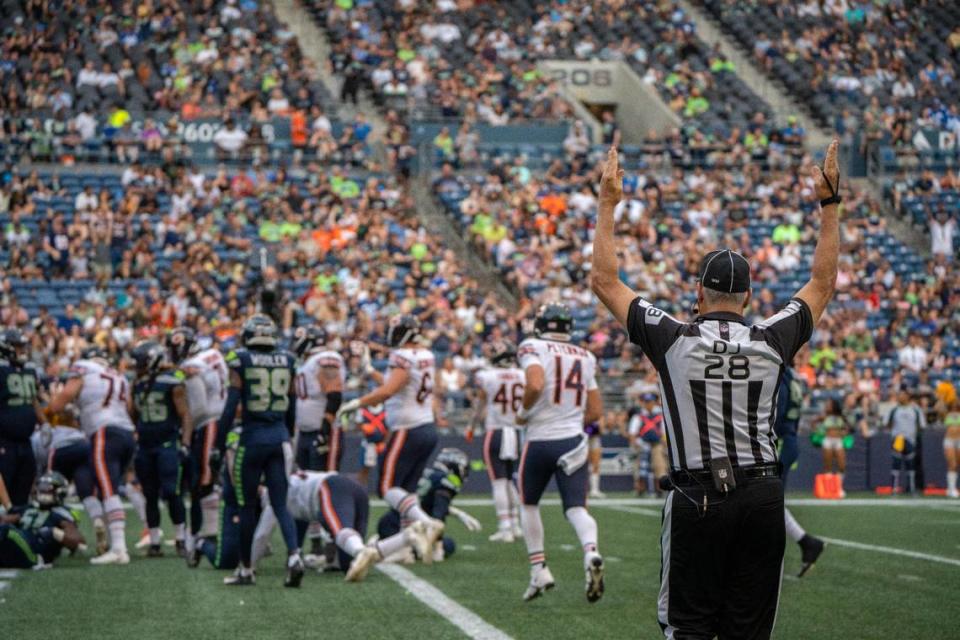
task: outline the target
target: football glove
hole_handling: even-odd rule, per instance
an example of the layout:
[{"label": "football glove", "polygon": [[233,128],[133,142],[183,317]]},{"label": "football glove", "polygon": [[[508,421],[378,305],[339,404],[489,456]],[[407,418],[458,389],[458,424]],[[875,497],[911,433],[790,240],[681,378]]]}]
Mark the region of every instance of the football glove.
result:
[{"label": "football glove", "polygon": [[450,506],[449,511],[451,514],[458,518],[468,531],[473,532],[477,532],[482,530],[482,525],[476,518],[458,508]]},{"label": "football glove", "polygon": [[351,414],[360,408],[360,399],[353,399],[341,405],[337,411],[335,421],[339,422],[342,416]]},{"label": "football glove", "polygon": [[321,430],[316,436],[313,442],[313,446],[317,454],[321,455],[325,455],[329,452],[330,448],[328,435]]},{"label": "football glove", "polygon": [[185,464],[189,461],[191,453],[191,449],[189,445],[185,444],[180,444],[178,451],[178,456],[181,464]]}]

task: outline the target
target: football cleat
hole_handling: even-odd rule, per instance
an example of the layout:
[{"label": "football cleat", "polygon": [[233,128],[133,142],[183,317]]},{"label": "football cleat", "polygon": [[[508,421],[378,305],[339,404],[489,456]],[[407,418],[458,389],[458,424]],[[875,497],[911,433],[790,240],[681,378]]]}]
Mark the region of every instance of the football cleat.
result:
[{"label": "football cleat", "polygon": [[98,518],[93,520],[93,525],[96,542],[96,550],[97,556],[104,555],[109,549],[107,530],[105,525],[102,519]]},{"label": "football cleat", "polygon": [[811,535],[805,535],[798,543],[801,549],[802,557],[802,566],[800,571],[796,577],[801,578],[813,567],[826,546],[825,542]]},{"label": "football cleat", "polygon": [[[142,549],[147,548],[150,544],[150,540],[149,529],[145,527],[141,533],[141,537],[135,545],[135,549]],[[162,537],[162,531],[161,534]]]},{"label": "football cleat", "polygon": [[488,540],[492,542],[512,543],[516,540],[512,528],[509,529],[500,530],[488,536]]},{"label": "football cleat", "polygon": [[380,552],[374,547],[366,546],[354,557],[345,576],[345,580],[351,582],[357,582],[361,581],[365,578],[369,571],[380,559]]},{"label": "football cleat", "polygon": [[949,489],[948,491],[947,489],[946,497],[951,498],[960,498],[960,492],[956,489]]},{"label": "football cleat", "polygon": [[103,565],[112,564],[125,565],[129,564],[130,560],[129,554],[125,551],[116,551],[110,550],[89,560],[92,565]]},{"label": "football cleat", "polygon": [[298,553],[288,559],[288,563],[287,572],[284,581],[284,587],[293,588],[299,588],[305,572],[305,566],[302,557]]},{"label": "football cleat", "polygon": [[182,540],[175,540],[175,546],[176,554],[181,558],[187,558],[187,552],[185,542]]},{"label": "football cleat", "polygon": [[148,548],[146,556],[150,558],[158,558],[163,557],[164,553],[162,548],[160,544],[151,544]]},{"label": "football cleat", "polygon": [[587,601],[591,603],[597,602],[602,596],[604,592],[604,565],[602,557],[598,554],[594,552],[586,555],[585,564],[586,584],[585,589]]},{"label": "football cleat", "polygon": [[588,498],[593,499],[602,499],[606,498],[606,494],[599,490],[595,490],[597,491],[592,491],[588,493]]},{"label": "football cleat", "polygon": [[256,582],[254,573],[245,574],[238,568],[232,575],[228,576],[223,579],[223,584],[229,586],[253,586]]},{"label": "football cleat", "polygon": [[546,591],[554,588],[555,584],[552,574],[546,566],[532,570],[530,583],[523,596],[523,601],[530,601],[540,596]]},{"label": "football cleat", "polygon": [[[445,526],[444,522],[430,517],[425,524],[425,535],[429,549],[433,549],[436,543],[442,539]],[[433,560],[433,555],[429,552],[420,558],[426,564],[431,564]]]},{"label": "football cleat", "polygon": [[442,539],[434,545],[433,550],[433,555],[432,560],[434,563],[443,562],[445,558],[445,552],[444,545]]},{"label": "football cleat", "polygon": [[517,519],[512,527],[512,532],[515,539],[523,539],[523,531],[521,526],[519,523],[519,519]]},{"label": "football cleat", "polygon": [[426,528],[423,522],[416,521],[404,530],[405,537],[418,557],[425,558],[430,552],[430,545],[427,538],[426,532]]}]

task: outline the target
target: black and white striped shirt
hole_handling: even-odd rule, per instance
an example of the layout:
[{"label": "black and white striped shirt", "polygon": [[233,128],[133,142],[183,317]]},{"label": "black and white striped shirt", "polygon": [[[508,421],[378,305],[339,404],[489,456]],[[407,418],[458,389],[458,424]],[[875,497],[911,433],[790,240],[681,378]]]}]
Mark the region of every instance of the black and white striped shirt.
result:
[{"label": "black and white striped shirt", "polygon": [[722,312],[706,314],[689,323],[682,323],[639,297],[630,305],[627,326],[631,341],[640,346],[658,371],[672,468],[688,470],[706,469],[712,459],[728,456],[734,467],[777,462],[774,423],[780,379],[785,368],[812,333],[813,321],[809,307],[800,299],[794,299],[780,312],[760,324],[748,326],[740,315]]}]

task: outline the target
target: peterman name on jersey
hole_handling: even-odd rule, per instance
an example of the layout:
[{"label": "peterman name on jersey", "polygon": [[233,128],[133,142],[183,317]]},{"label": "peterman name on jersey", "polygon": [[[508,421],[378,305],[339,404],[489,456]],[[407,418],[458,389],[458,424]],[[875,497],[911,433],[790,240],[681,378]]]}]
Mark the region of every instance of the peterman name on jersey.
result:
[{"label": "peterman name on jersey", "polygon": [[516,413],[521,408],[525,380],[523,371],[518,368],[494,368],[481,369],[476,375],[476,383],[486,396],[486,404],[485,427],[487,431],[516,426]]},{"label": "peterman name on jersey", "polygon": [[556,440],[580,435],[583,431],[587,392],[598,388],[596,380],[596,359],[594,355],[581,347],[565,342],[534,338],[530,338],[521,343],[518,349],[518,358],[521,368],[525,370],[532,365],[539,365],[544,369],[545,383],[543,392],[529,412],[529,417],[526,427],[528,440]]},{"label": "peterman name on jersey", "polygon": [[297,429],[302,432],[314,432],[319,430],[326,410],[326,396],[323,391],[320,381],[321,370],[330,367],[335,367],[342,382],[347,378],[343,358],[337,352],[324,350],[309,355],[306,361],[297,368],[295,385],[297,392],[297,400],[296,423]]},{"label": "peterman name on jersey", "polygon": [[392,351],[388,361],[388,373],[396,368],[406,370],[409,376],[407,384],[398,392],[385,402],[387,424],[390,430],[407,429],[434,422],[433,401],[433,388],[435,369],[435,361],[433,353],[427,349],[419,348],[400,348]]},{"label": "peterman name on jersey", "polygon": [[76,402],[79,411],[80,427],[86,435],[91,436],[100,429],[108,426],[121,428],[133,431],[134,426],[127,409],[128,383],[124,376],[108,365],[94,360],[78,360],[72,365],[67,374],[67,378],[82,377],[83,385]]},{"label": "peterman name on jersey", "polygon": [[188,375],[186,386],[188,407],[194,423],[198,428],[213,420],[217,420],[223,412],[226,401],[227,389],[229,381],[229,372],[224,356],[216,349],[212,348],[200,352],[183,362],[181,367]]}]

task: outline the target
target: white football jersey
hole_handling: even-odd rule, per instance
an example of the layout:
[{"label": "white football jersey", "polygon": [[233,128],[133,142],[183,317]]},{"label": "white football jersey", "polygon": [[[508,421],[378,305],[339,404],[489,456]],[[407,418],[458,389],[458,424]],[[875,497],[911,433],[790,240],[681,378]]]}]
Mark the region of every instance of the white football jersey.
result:
[{"label": "white football jersey", "polygon": [[543,392],[529,412],[529,417],[526,427],[528,440],[554,440],[577,436],[583,432],[585,411],[588,391],[597,389],[596,374],[597,363],[594,355],[582,347],[566,342],[534,338],[530,338],[521,343],[518,349],[518,358],[521,368],[525,370],[536,363],[544,369],[545,383]]},{"label": "white football jersey", "polygon": [[127,399],[129,395],[129,384],[124,376],[104,362],[96,360],[78,360],[70,368],[68,377],[82,377],[83,383],[80,393],[75,402],[79,411],[80,427],[87,436],[91,436],[101,428],[106,426],[117,427],[134,431],[134,426],[127,409]]},{"label": "white football jersey", "polygon": [[193,375],[188,376],[185,386],[190,413],[196,429],[213,420],[218,420],[224,410],[229,382],[229,370],[222,354],[215,347],[200,352],[184,361],[180,368],[184,370],[193,370]]},{"label": "white football jersey", "polygon": [[46,471],[50,454],[60,447],[65,447],[78,442],[83,442],[87,439],[81,431],[73,427],[45,425],[31,435],[31,443],[35,458],[39,467]]},{"label": "white football jersey", "polygon": [[341,355],[328,349],[310,354],[306,360],[297,369],[295,386],[297,394],[296,419],[296,428],[302,432],[314,432],[319,430],[326,410],[326,396],[323,391],[320,381],[321,368],[330,367],[337,367],[342,382],[345,382],[346,376],[345,364]]},{"label": "white football jersey", "polygon": [[417,427],[434,421],[433,402],[433,390],[435,370],[435,361],[433,353],[426,348],[395,348],[389,356],[387,374],[395,368],[405,369],[409,375],[408,382],[394,395],[385,401],[387,427],[392,431]]},{"label": "white football jersey", "polygon": [[337,474],[333,472],[321,472],[299,471],[290,475],[287,496],[287,507],[289,512],[294,519],[308,522],[317,520],[320,509],[320,484],[327,478]]},{"label": "white football jersey", "polygon": [[504,427],[516,427],[516,413],[521,408],[525,381],[523,370],[514,367],[510,368],[489,367],[477,372],[476,377],[476,383],[485,394],[486,400],[485,429],[488,431],[500,429]]}]

